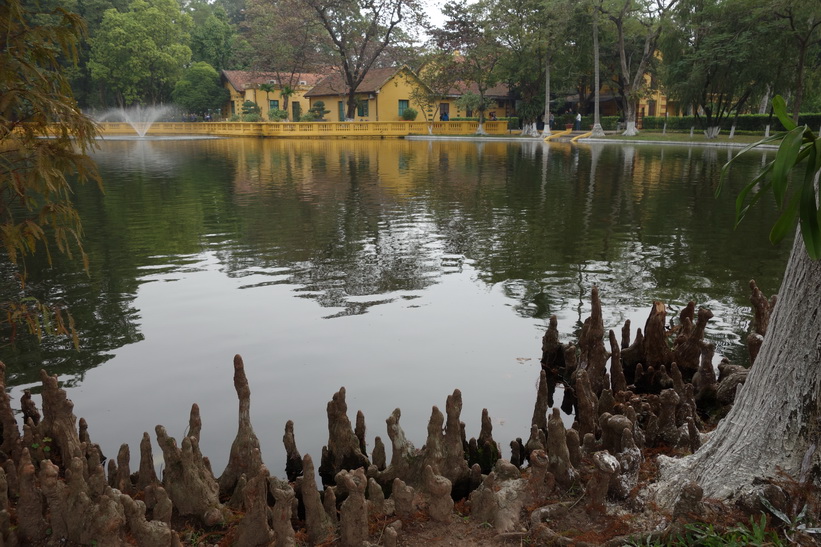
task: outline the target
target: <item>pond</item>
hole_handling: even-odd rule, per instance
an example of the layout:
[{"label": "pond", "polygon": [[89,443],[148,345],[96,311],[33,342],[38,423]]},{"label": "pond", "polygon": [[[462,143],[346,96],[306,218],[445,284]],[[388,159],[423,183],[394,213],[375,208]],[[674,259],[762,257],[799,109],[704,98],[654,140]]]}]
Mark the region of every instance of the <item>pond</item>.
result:
[{"label": "pond", "polygon": [[538,377],[541,339],[550,316],[557,315],[563,342],[573,339],[589,312],[591,287],[600,287],[606,328],[618,330],[629,317],[635,330],[642,327],[653,299],[667,302],[672,317],[691,299],[715,312],[706,336],[732,361],[745,364],[744,338],[750,317],[748,281],[753,277],[768,296],[778,290],[790,243],[770,247],[766,236],[777,215],[769,203],[753,211],[737,230],[733,229],[734,195],[767,156],[752,156],[733,171],[725,193],[713,198],[721,166],[735,151],[714,148],[450,141],[366,140],[132,140],[105,140],[95,156],[105,181],[105,195],[90,184],[76,189],[76,203],[83,219],[91,274],[59,256],[53,267],[30,262],[30,283],[40,297],[65,301],[81,333],[80,351],[64,340],[47,338],[40,346],[25,337],[1,350],[15,408],[23,388],[37,389],[41,367],[58,376],[75,403],[75,415],[87,418],[91,438],[112,458],[122,442],[130,444],[134,469],[142,433],[162,423],[177,440],[184,435],[192,402],[200,405],[203,422],[201,447],[220,475],[236,430],[238,405],[232,382],[234,354],[242,354],[252,390],[251,417],[271,473],[284,477],[283,429],[293,419],[298,449],[318,461],[327,437],[326,404],[340,387],[346,386],[350,420],[362,409],[368,428],[368,451],[377,435],[387,442],[384,420],[399,406],[406,436],[421,447],[431,410],[458,387],[462,392],[467,436],[478,436],[482,409],[489,409],[496,440],[506,447],[514,437],[528,437]]}]

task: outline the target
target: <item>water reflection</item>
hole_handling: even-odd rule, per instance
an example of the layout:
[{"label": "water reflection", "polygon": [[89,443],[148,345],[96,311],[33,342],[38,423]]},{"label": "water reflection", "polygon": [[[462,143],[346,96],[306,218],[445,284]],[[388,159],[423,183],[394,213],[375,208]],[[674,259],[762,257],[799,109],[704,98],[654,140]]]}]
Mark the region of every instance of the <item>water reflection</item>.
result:
[{"label": "water reflection", "polygon": [[[720,200],[712,197],[726,152],[713,149],[496,142],[304,141],[226,139],[202,141],[105,141],[96,157],[106,182],[105,196],[90,187],[77,187],[76,198],[85,226],[91,276],[59,258],[53,268],[30,263],[31,281],[41,298],[59,298],[69,306],[81,331],[83,348],[77,353],[62,340],[22,341],[1,351],[15,390],[37,383],[36,372],[43,366],[76,389],[94,434],[113,443],[107,454],[159,423],[184,429],[190,402],[200,402],[214,436],[203,446],[218,471],[236,423],[229,368],[232,353],[243,353],[252,385],[270,395],[253,402],[265,421],[277,424],[263,439],[265,459],[275,459],[284,420],[294,418],[301,450],[317,457],[324,441],[324,403],[343,384],[357,401],[348,403],[378,425],[396,405],[403,409],[403,425],[414,442],[423,443],[427,410],[458,386],[466,395],[464,420],[477,423],[482,407],[488,406],[504,441],[527,434],[538,371],[539,340],[549,317],[556,314],[565,340],[574,335],[589,312],[590,287],[599,285],[606,328],[619,329],[625,319],[642,326],[652,299],[667,301],[675,313],[691,299],[715,311],[708,335],[734,361],[745,359],[741,338],[748,322],[747,281],[754,277],[767,294],[776,291],[790,245],[770,248],[766,238],[776,212],[765,207],[752,211],[739,231],[733,231],[734,192],[760,163],[757,157],[740,166]],[[112,386],[126,386],[134,401]]]}]

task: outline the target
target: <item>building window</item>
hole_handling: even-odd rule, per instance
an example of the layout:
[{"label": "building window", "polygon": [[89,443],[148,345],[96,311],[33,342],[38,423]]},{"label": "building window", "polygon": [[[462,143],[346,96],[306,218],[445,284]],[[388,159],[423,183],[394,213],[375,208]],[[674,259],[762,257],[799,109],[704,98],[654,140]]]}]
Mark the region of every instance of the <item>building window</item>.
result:
[{"label": "building window", "polygon": [[279,100],[269,100],[269,110],[278,110],[279,108]]},{"label": "building window", "polygon": [[345,105],[344,101],[338,101],[338,117],[339,121],[345,121],[346,117],[345,116]]},{"label": "building window", "polygon": [[366,98],[362,100],[358,101],[357,108],[357,116],[362,117],[369,117],[369,102]]},{"label": "building window", "polygon": [[407,100],[399,100],[398,103],[398,114],[400,118],[402,117],[405,111],[405,110],[409,108],[409,101]]},{"label": "building window", "polygon": [[301,116],[301,106],[299,102],[292,102],[292,120],[295,121],[299,121],[299,120]]}]

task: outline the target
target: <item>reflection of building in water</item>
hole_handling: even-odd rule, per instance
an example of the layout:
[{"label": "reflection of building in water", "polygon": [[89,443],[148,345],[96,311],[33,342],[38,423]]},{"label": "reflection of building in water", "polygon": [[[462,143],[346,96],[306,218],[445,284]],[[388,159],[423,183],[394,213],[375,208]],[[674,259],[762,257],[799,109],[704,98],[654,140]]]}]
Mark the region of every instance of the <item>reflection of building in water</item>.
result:
[{"label": "reflection of building in water", "polygon": [[[234,185],[237,195],[250,195],[288,186],[305,200],[316,201],[323,196],[335,196],[340,190],[341,184],[360,183],[359,191],[376,199],[409,197],[431,185],[434,173],[438,173],[451,185],[476,185],[480,180],[474,172],[479,164],[479,148],[472,142],[423,143],[401,140],[314,140],[240,139],[230,149],[237,158]],[[482,154],[492,157],[506,157],[507,143],[483,142]],[[467,168],[455,173],[447,168],[448,162],[457,160]]]}]

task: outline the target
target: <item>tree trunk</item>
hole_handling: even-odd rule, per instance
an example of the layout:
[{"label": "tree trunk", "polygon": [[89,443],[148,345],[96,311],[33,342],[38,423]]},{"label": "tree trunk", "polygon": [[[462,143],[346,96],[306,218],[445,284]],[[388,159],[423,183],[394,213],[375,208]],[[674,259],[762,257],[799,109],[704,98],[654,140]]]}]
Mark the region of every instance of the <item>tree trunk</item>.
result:
[{"label": "tree trunk", "polygon": [[713,139],[717,138],[720,133],[721,128],[718,124],[714,126],[709,126],[705,129],[704,134],[707,139]]},{"label": "tree trunk", "polygon": [[551,83],[550,79],[551,63],[550,54],[549,51],[546,55],[545,72],[545,104],[543,120],[544,124],[542,136],[546,137],[551,135],[550,120],[550,105]]},{"label": "tree trunk", "polygon": [[625,116],[626,128],[623,134],[625,136],[636,136],[639,132],[636,126],[636,103],[628,97],[625,109]]},{"label": "tree trunk", "polygon": [[793,105],[793,121],[798,124],[799,115],[804,92],[804,70],[807,46],[807,41],[799,41],[799,53],[798,66],[796,72],[796,83],[795,87],[796,95]]},{"label": "tree trunk", "polygon": [[349,94],[347,99],[346,112],[346,119],[341,121],[354,120],[356,115],[357,104],[355,92]]},{"label": "tree trunk", "polygon": [[593,35],[594,71],[594,88],[595,92],[594,105],[594,123],[591,136],[599,138],[605,136],[603,129],[600,122],[600,56],[598,34],[598,9],[594,6]]},{"label": "tree trunk", "polygon": [[523,125],[522,136],[535,137],[539,137],[539,135],[536,123],[527,123]]},{"label": "tree trunk", "polygon": [[758,114],[762,115],[766,114],[770,104],[771,87],[768,83],[765,88],[765,92],[763,96],[759,105]]},{"label": "tree trunk", "polygon": [[785,473],[797,480],[802,479],[802,470],[817,469],[821,459],[821,450],[815,450],[821,438],[821,317],[821,262],[809,258],[800,235],[796,236],[777,302],[762,346],[745,384],[738,395],[731,411],[721,422],[706,444],[693,455],[677,460],[664,457],[658,500],[667,505],[674,501],[680,486],[691,480],[698,482],[704,490],[704,497],[724,499],[731,498],[749,488],[757,478],[773,478]]},{"label": "tree trunk", "polygon": [[485,114],[484,116],[485,110],[484,106],[485,104],[485,99],[484,90],[480,88],[480,98],[482,106],[479,111],[478,121],[478,125],[476,133],[478,135],[487,135],[485,128],[484,130]]}]

